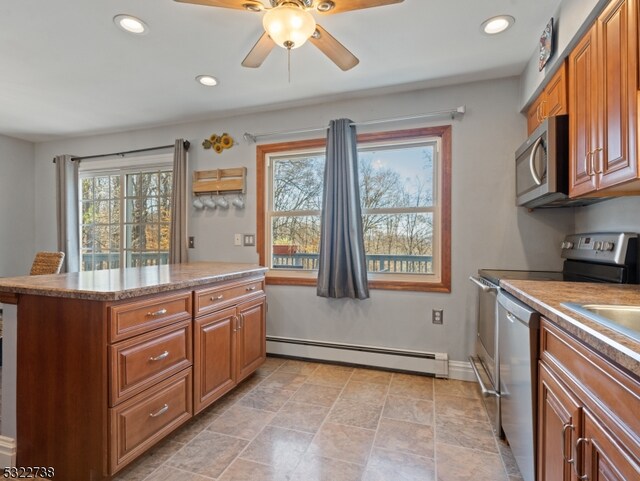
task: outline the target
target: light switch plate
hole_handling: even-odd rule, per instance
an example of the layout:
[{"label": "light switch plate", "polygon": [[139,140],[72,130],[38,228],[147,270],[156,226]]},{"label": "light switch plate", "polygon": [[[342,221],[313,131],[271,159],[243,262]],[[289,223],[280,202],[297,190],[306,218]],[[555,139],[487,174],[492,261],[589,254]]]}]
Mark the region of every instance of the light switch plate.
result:
[{"label": "light switch plate", "polygon": [[237,246],[242,246],[242,234],[235,234],[234,237],[234,245]]},{"label": "light switch plate", "polygon": [[244,246],[255,246],[255,234],[244,234],[243,243]]}]

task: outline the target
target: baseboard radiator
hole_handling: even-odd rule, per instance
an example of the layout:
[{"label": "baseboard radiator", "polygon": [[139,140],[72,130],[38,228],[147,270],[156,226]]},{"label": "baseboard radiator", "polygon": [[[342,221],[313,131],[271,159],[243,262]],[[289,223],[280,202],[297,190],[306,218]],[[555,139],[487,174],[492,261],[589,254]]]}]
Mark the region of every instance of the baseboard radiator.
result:
[{"label": "baseboard radiator", "polygon": [[395,370],[415,372],[435,375],[436,377],[445,378],[449,377],[449,362],[447,353],[434,353],[350,344],[271,336],[267,336],[267,353],[277,355],[369,366]]}]

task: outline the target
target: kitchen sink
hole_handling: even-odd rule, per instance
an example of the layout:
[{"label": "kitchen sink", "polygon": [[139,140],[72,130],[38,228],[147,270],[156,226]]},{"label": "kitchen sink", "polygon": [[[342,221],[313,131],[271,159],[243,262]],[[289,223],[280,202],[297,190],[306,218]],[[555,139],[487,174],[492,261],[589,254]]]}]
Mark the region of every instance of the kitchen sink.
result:
[{"label": "kitchen sink", "polygon": [[640,342],[640,306],[611,305],[605,304],[580,304],[567,302],[560,304],[577,313],[589,318]]}]

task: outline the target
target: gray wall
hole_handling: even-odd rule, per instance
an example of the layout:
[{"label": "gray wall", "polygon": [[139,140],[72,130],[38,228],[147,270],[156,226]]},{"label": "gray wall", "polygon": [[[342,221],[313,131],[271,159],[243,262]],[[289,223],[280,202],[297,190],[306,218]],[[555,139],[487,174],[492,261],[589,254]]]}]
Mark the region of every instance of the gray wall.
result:
[{"label": "gray wall", "polygon": [[34,246],[34,233],[35,229],[34,210],[34,147],[32,143],[0,135],[0,227],[0,276],[4,277],[28,274],[35,253]]},{"label": "gray wall", "polygon": [[520,108],[524,107],[533,96],[537,88],[543,83],[546,73],[553,71],[558,62],[565,58],[579,39],[581,35],[593,20],[595,13],[603,8],[609,0],[563,0],[554,16],[554,33],[556,44],[555,54],[550,58],[543,71],[539,71],[538,62],[539,48],[537,43],[530,59],[521,77]]},{"label": "gray wall", "polygon": [[589,206],[577,209],[575,217],[576,227],[576,232],[613,231],[623,231],[640,233],[640,197],[634,196],[613,199]]},{"label": "gray wall", "polygon": [[[346,116],[358,121],[414,114],[466,105],[467,113],[462,120],[453,121],[452,294],[373,291],[371,299],[363,302],[319,299],[314,288],[281,286],[268,288],[269,303],[268,330],[269,335],[355,343],[449,353],[452,359],[465,360],[472,348],[476,291],[466,278],[482,267],[557,269],[561,267],[558,245],[565,233],[573,230],[573,213],[569,210],[530,213],[514,206],[513,153],[525,134],[525,120],[518,112],[518,79],[511,78],[456,86],[363,98],[299,108],[157,128],[148,130],[43,143],[36,146],[36,244],[39,249],[55,246],[54,190],[52,156],[64,153],[79,155],[103,153],[172,143],[175,138],[184,137],[192,142],[189,159],[192,170],[248,166],[248,202],[245,211],[209,212],[190,210],[189,232],[196,237],[196,248],[189,251],[192,260],[225,260],[257,262],[257,254],[252,247],[233,247],[233,233],[255,233],[255,146],[242,141],[244,131],[255,133],[326,125],[330,119]],[[229,132],[239,144],[219,155],[201,148],[201,140],[213,133]],[[430,316],[431,308],[445,308],[444,326],[432,326]],[[434,125],[452,122],[445,118],[429,123]],[[415,124],[385,126],[393,129],[415,126]],[[274,142],[291,139],[282,137],[268,140]]]}]

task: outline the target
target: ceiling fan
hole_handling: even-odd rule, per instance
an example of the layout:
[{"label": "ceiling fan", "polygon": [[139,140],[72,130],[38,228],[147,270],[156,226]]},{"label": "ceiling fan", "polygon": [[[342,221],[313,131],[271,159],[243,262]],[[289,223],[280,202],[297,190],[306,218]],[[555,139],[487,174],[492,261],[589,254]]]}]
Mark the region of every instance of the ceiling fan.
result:
[{"label": "ceiling fan", "polygon": [[308,40],[313,44],[340,68],[346,71],[356,66],[360,61],[353,54],[316,22],[310,12],[314,10],[321,14],[332,14],[398,3],[404,0],[265,0],[265,4],[258,0],[174,0],[178,2],[258,12],[264,11],[263,24],[265,31],[242,62],[243,67],[258,68],[262,63],[276,44],[289,50],[300,47]]}]

